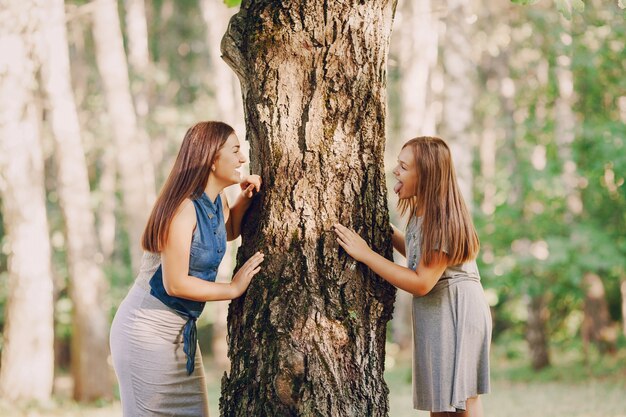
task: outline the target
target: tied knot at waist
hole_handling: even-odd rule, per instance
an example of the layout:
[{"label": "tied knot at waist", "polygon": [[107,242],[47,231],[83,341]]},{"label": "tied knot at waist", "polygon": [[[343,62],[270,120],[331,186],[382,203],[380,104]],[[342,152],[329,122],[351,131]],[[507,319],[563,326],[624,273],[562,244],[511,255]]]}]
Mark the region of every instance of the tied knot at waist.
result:
[{"label": "tied knot at waist", "polygon": [[186,367],[188,375],[190,375],[193,373],[195,366],[195,358],[197,343],[197,329],[196,322],[197,318],[192,316],[188,316],[187,321],[183,328],[183,350],[187,358]]}]

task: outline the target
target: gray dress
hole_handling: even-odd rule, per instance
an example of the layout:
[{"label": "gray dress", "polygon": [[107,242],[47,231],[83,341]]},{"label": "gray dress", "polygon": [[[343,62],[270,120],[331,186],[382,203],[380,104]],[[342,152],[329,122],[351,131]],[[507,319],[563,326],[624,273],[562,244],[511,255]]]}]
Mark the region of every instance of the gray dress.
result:
[{"label": "gray dress", "polygon": [[[486,301],[475,260],[466,263],[448,267],[438,282],[429,293],[421,297],[413,297],[412,314],[414,346],[413,365],[413,400],[415,409],[436,412],[452,412],[466,410],[466,399],[482,394],[488,393],[490,388],[489,371],[489,352],[491,336],[491,317],[489,307]],[[421,254],[421,217],[413,217],[407,226],[406,243],[408,267],[414,270],[418,267]]]},{"label": "gray dress", "polygon": [[186,417],[208,417],[208,397],[202,359],[199,348],[195,357],[195,369],[191,375],[187,375],[186,364],[186,356],[183,350],[183,341],[182,330],[187,320],[150,294],[149,281],[161,263],[160,255],[144,252],[140,272],[133,286],[119,308],[112,323],[110,341],[114,366],[119,382],[124,417],[163,417],[167,416]]}]

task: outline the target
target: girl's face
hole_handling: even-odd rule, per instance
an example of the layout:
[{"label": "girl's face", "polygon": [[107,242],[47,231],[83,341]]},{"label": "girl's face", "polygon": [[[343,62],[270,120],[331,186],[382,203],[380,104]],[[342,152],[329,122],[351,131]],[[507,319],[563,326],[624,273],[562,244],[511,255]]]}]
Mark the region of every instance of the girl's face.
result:
[{"label": "girl's face", "polygon": [[215,169],[211,171],[211,175],[226,187],[230,185],[236,184],[241,182],[241,174],[238,170],[247,161],[240,149],[240,144],[236,134],[231,134],[220,149],[213,166]]},{"label": "girl's face", "polygon": [[394,191],[400,199],[410,198],[416,195],[416,191],[417,179],[414,155],[411,146],[406,146],[400,153],[398,157],[398,165],[394,168],[393,173],[398,182],[394,185]]}]

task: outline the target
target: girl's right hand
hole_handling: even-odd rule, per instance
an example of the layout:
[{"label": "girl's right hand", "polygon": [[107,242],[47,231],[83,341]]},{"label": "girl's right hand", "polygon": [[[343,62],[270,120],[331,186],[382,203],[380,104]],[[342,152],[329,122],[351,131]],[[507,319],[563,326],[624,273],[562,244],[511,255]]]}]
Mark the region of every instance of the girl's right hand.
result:
[{"label": "girl's right hand", "polygon": [[235,294],[234,299],[240,296],[247,290],[252,278],[261,270],[260,264],[264,259],[264,255],[260,252],[256,252],[253,256],[248,259],[232,278],[231,285],[235,290]]}]

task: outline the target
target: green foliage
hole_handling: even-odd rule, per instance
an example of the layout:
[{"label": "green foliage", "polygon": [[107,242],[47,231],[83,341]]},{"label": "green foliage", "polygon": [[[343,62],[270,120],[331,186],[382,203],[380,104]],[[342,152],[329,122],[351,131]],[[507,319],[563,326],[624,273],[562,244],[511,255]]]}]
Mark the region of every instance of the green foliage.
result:
[{"label": "green foliage", "polygon": [[575,11],[579,13],[583,12],[585,8],[585,3],[581,0],[555,0],[556,5],[557,9],[566,19],[571,20],[572,18],[572,11]]},{"label": "green foliage", "polygon": [[236,7],[240,5],[241,4],[241,0],[224,0],[224,4],[225,4],[229,7]]},{"label": "green foliage", "polygon": [[[556,9],[568,20],[571,20],[573,15],[573,11],[580,13],[584,12],[585,8],[585,3],[581,0],[555,0]],[[511,0],[512,3],[521,5],[526,6],[536,4],[540,0]],[[623,7],[620,3],[624,0],[618,0],[618,4],[623,8]]]},{"label": "green foliage", "polygon": [[[583,3],[561,2],[561,6],[577,12],[570,30],[563,26],[560,16],[529,7],[509,23],[511,38],[503,53],[507,54],[508,75],[516,91],[509,103],[498,88],[481,97],[479,111],[494,116],[503,134],[497,149],[496,206],[494,214],[476,213],[476,222],[483,248],[479,263],[485,286],[496,292],[498,301],[494,308],[496,340],[523,333],[526,317],[524,297],[545,293],[549,311],[548,331],[554,344],[576,339],[580,328],[584,291],[581,284],[584,273],[593,272],[602,278],[608,295],[609,308],[614,319],[620,319],[619,283],[626,275],[626,192],[624,184],[626,166],[624,108],[623,98],[626,84],[622,69],[626,67],[626,26],[618,9],[582,9]],[[564,161],[555,137],[558,114],[556,110],[559,93],[557,65],[568,59],[571,63],[574,85],[573,111],[576,123],[576,136],[570,147],[570,161]],[[573,197],[567,192],[562,175],[566,163],[575,164],[577,180],[576,190],[582,202],[582,212],[573,214],[567,200]],[[488,61],[487,66],[481,68],[481,77],[488,81],[493,61]],[[482,188],[478,187],[476,193],[480,199]],[[479,173],[476,184],[482,183]]]},{"label": "green foliage", "polygon": [[512,3],[526,6],[527,5],[537,4],[536,3],[540,0],[511,0]]}]

